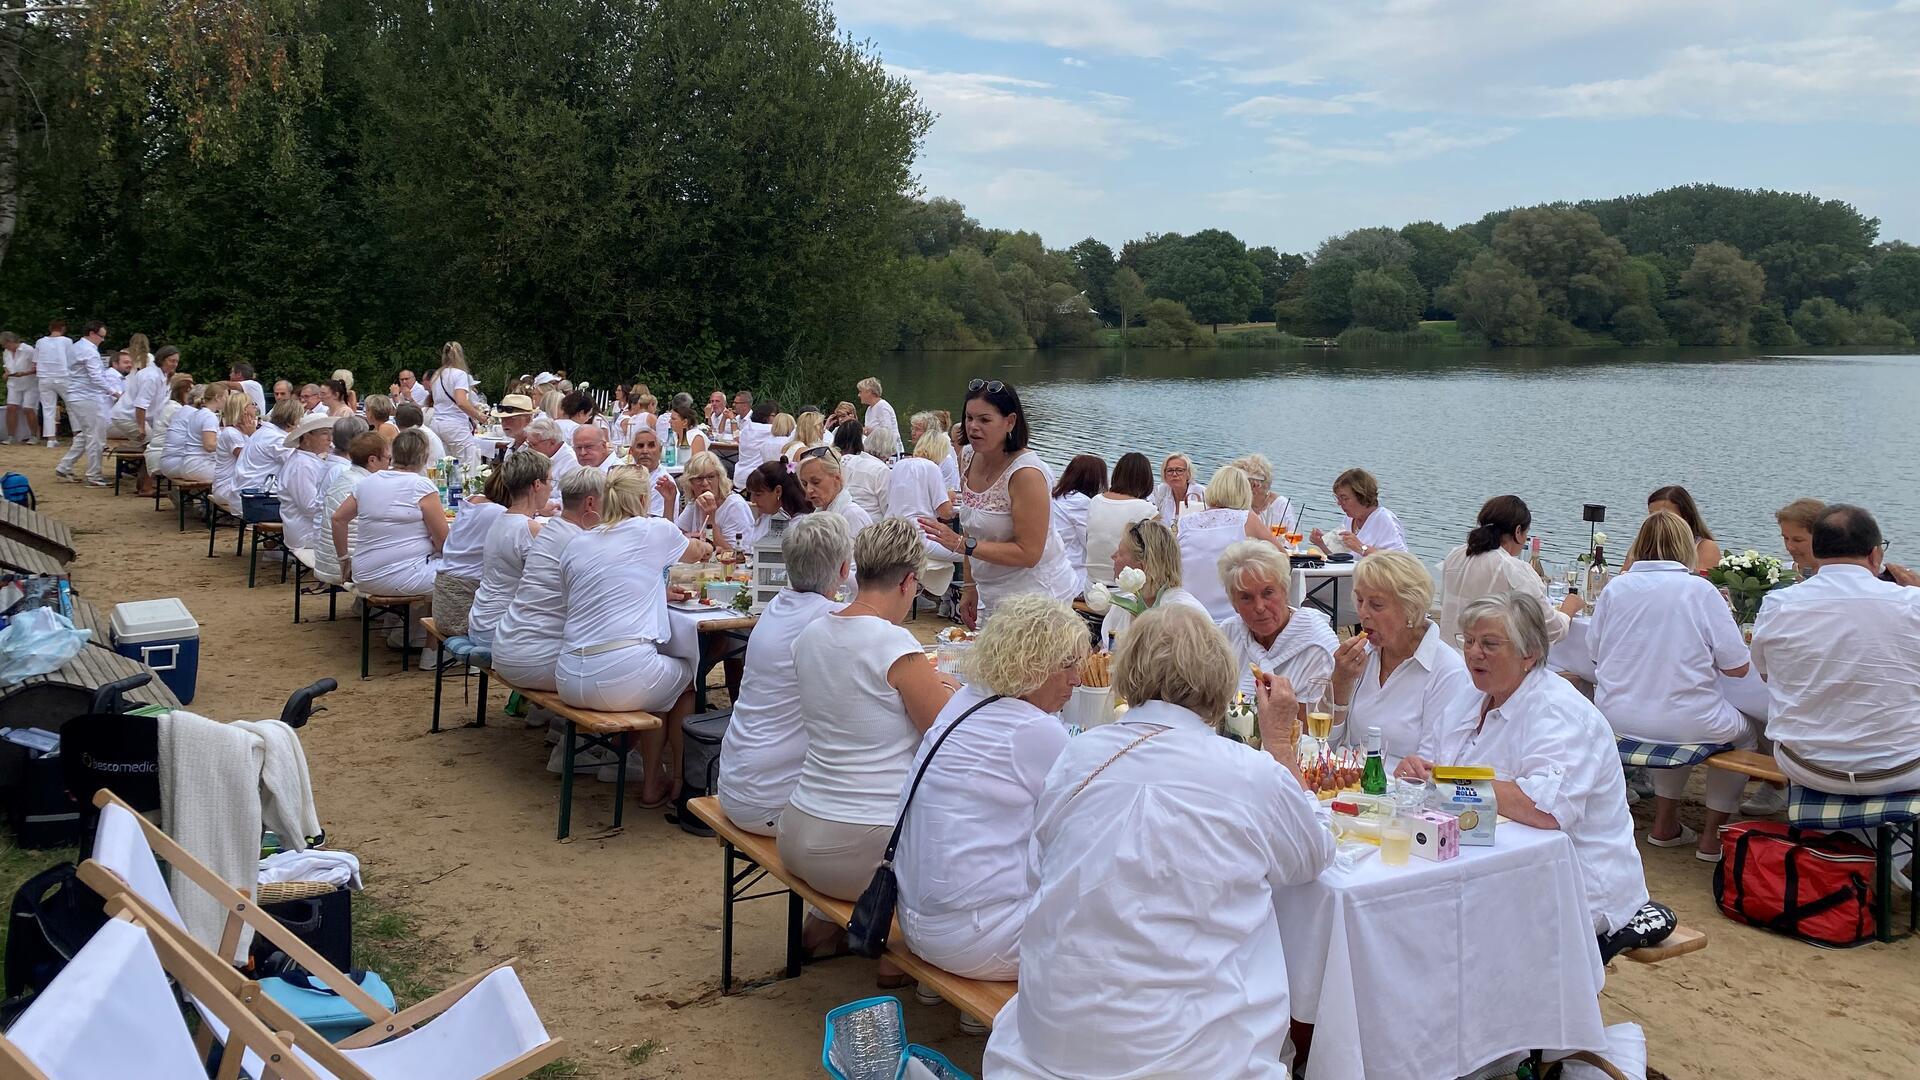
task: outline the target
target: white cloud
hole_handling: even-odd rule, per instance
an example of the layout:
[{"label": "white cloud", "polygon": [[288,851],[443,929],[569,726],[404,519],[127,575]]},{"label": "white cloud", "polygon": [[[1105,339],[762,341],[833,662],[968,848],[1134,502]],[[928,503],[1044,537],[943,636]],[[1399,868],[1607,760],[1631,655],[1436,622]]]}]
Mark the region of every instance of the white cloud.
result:
[{"label": "white cloud", "polygon": [[1895,120],[1920,119],[1920,61],[1915,58],[1916,42],[1895,37],[1845,36],[1741,47],[1686,46],[1669,53],[1658,67],[1643,75],[1537,88],[1522,93],[1516,105],[1552,117],[1594,118],[1667,115],[1745,121],[1802,121],[1826,119],[1851,113]]},{"label": "white cloud", "polygon": [[1169,137],[1131,118],[1129,98],[1097,92],[1079,97],[1043,82],[985,73],[930,71],[890,67],[890,72],[911,81],[927,106],[939,115],[928,138],[928,159],[972,159],[985,157],[1032,166],[1124,158],[1141,142],[1170,143]]},{"label": "white cloud", "polygon": [[1086,60],[1071,56],[1061,57],[1061,62],[1064,66],[1079,68],[1086,68],[1092,66]]},{"label": "white cloud", "polygon": [[1349,165],[1389,166],[1427,159],[1453,152],[1481,148],[1504,140],[1517,133],[1515,128],[1505,127],[1477,130],[1455,130],[1433,125],[1421,125],[1391,131],[1375,138],[1321,144],[1296,135],[1273,136],[1268,142],[1275,150],[1269,162],[1281,171]]},{"label": "white cloud", "polygon": [[1263,95],[1246,99],[1228,108],[1225,115],[1243,118],[1251,122],[1258,122],[1284,116],[1334,115],[1352,113],[1355,107],[1350,101],[1337,98],[1317,98],[1288,95]]}]

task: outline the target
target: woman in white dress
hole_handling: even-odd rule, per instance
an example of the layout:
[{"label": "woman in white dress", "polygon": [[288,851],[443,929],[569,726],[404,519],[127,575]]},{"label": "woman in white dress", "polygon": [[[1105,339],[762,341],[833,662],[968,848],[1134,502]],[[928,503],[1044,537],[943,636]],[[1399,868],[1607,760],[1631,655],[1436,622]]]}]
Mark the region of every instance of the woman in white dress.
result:
[{"label": "woman in white dress", "polygon": [[1358,561],[1353,578],[1354,604],[1364,632],[1348,639],[1335,651],[1332,693],[1335,728],[1344,731],[1344,742],[1364,748],[1369,727],[1381,730],[1383,752],[1392,760],[1419,752],[1429,732],[1451,715],[1458,697],[1472,692],[1472,684],[1457,650],[1444,641],[1440,630],[1427,616],[1433,599],[1431,577],[1417,558],[1405,552],[1379,552]]},{"label": "woman in white dress", "polygon": [[540,516],[550,502],[552,461],[546,455],[531,449],[520,449],[509,455],[500,467],[502,475],[500,482],[506,497],[506,509],[490,526],[484,548],[482,574],[469,611],[467,636],[479,645],[491,646],[494,631],[519,586],[527,554],[542,527]]},{"label": "woman in white dress", "polygon": [[1502,817],[1534,828],[1563,831],[1571,840],[1603,964],[1623,950],[1658,943],[1678,925],[1670,909],[1650,901],[1627,802],[1626,785],[1612,731],[1600,711],[1566,680],[1546,668],[1548,643],[1540,607],[1524,592],[1475,600],[1463,613],[1464,659],[1477,692],[1462,699],[1419,754],[1403,758],[1395,772],[1402,777],[1428,779],[1435,764],[1487,766],[1495,770],[1494,790]]},{"label": "woman in white dress", "polygon": [[[1757,744],[1752,727],[1721,691],[1719,677],[1745,677],[1752,658],[1725,600],[1711,583],[1692,571],[1697,549],[1693,530],[1679,514],[1658,510],[1643,522],[1629,550],[1630,568],[1610,582],[1596,599],[1589,637],[1595,662],[1594,701],[1616,735],[1656,744],[1726,744],[1749,750]],[[1654,792],[1654,816],[1647,841],[1658,848],[1695,845],[1696,857],[1710,863],[1720,861],[1720,830],[1739,805],[1746,777],[1726,770],[1707,769],[1704,828],[1697,833],[1679,821],[1678,811],[1693,767],[1650,769]]]},{"label": "woman in white dress", "polygon": [[426,475],[428,444],[423,432],[403,430],[392,443],[392,468],[369,474],[335,511],[332,521],[336,545],[350,537],[347,557],[341,561],[342,575],[363,591],[388,595],[421,595],[431,591],[437,570],[437,555],[447,536],[448,525],[436,486]]},{"label": "woman in white dress", "polygon": [[1326,694],[1334,667],[1333,653],[1340,644],[1326,615],[1316,610],[1292,607],[1290,600],[1291,567],[1286,554],[1269,542],[1245,540],[1230,545],[1218,561],[1217,573],[1228,594],[1235,614],[1219,625],[1239,658],[1241,692],[1251,697],[1255,691],[1254,666],[1267,673],[1286,677],[1303,702],[1313,703]]},{"label": "woman in white dress", "polygon": [[525,556],[520,581],[494,630],[492,642],[493,669],[516,688],[551,691],[555,689],[555,669],[561,649],[566,613],[560,598],[560,562],[565,549],[579,534],[598,525],[608,475],[596,469],[577,469],[560,484],[561,514],[545,521]]},{"label": "woman in white dress", "polygon": [[1056,717],[1080,681],[1080,665],[1090,652],[1086,626],[1070,605],[1031,593],[1004,600],[960,662],[964,684],[920,740],[913,771],[925,769],[904,820],[894,863],[899,883],[898,916],[904,939],[918,957],[967,979],[1010,980],[1019,976],[1019,932],[1032,894],[1032,842],[1037,806],[1052,764],[1067,747],[1067,731]]},{"label": "woman in white dress", "polygon": [[1052,527],[1049,496],[1053,479],[1038,455],[1029,448],[1028,424],[1015,387],[998,381],[973,380],[965,400],[964,421],[969,453],[963,465],[960,501],[961,532],[935,520],[921,519],[921,526],[937,543],[965,557],[966,584],[962,592],[959,616],[970,627],[982,624],[999,598],[1034,591],[1066,602],[1074,599],[1078,577],[1065,558],[1063,545]]},{"label": "woman in white dress", "polygon": [[1113,553],[1127,527],[1138,521],[1156,517],[1155,509],[1148,499],[1153,490],[1151,466],[1145,456],[1135,451],[1120,456],[1114,467],[1105,491],[1090,500],[1087,512],[1083,566],[1087,583],[1097,583],[1111,587],[1114,583]]},{"label": "woman in white dress", "polygon": [[1190,457],[1183,453],[1174,453],[1164,459],[1161,471],[1162,481],[1154,490],[1150,499],[1162,523],[1172,528],[1178,527],[1182,514],[1204,508],[1203,491],[1194,481],[1194,470]]},{"label": "woman in white dress", "polygon": [[1558,642],[1567,635],[1570,617],[1585,610],[1585,600],[1577,594],[1570,594],[1557,609],[1548,600],[1545,583],[1519,556],[1530,540],[1531,514],[1528,505],[1516,495],[1503,495],[1490,498],[1479,511],[1476,527],[1469,533],[1467,543],[1450,551],[1443,561],[1441,572],[1442,597],[1439,627],[1444,642],[1455,648],[1461,612],[1475,599],[1520,590],[1534,596],[1541,607],[1550,642]]},{"label": "woman in white dress", "polygon": [[[184,373],[177,373],[169,379],[167,393],[155,415],[148,418],[149,431],[157,434],[149,438],[145,450],[145,465],[150,478],[161,475],[161,464],[164,454],[167,433],[194,387],[192,376]],[[244,488],[246,484],[237,482],[235,487]]]},{"label": "woman in white dress", "polygon": [[982,1074],[997,1078],[1174,1077],[1287,1080],[1292,1064],[1288,972],[1274,903],[1277,888],[1309,882],[1331,865],[1335,848],[1295,758],[1296,702],[1284,679],[1264,679],[1255,701],[1264,750],[1217,735],[1235,691],[1236,658],[1204,613],[1165,607],[1143,617],[1113,660],[1114,690],[1130,707],[1122,719],[1071,739],[1049,772],[1035,812],[1033,895],[1020,936],[1019,991],[997,1016],[985,1053]]},{"label": "woman in white dress", "polygon": [[[947,484],[940,464],[951,460],[951,448],[945,433],[938,429],[937,420],[932,428],[924,429],[915,446],[913,455],[899,459],[890,468],[887,504],[893,516],[912,519],[929,518],[953,523],[957,521],[952,504],[952,489]],[[961,556],[923,536],[927,559],[920,576],[920,587],[931,596],[946,597]]]},{"label": "woman in white dress", "polygon": [[[1335,479],[1332,490],[1340,509],[1346,516],[1338,536],[1345,549],[1358,558],[1377,550],[1408,550],[1405,535],[1397,517],[1379,503],[1380,488],[1377,479],[1365,469],[1351,468]],[[1326,549],[1327,541],[1322,531],[1316,528],[1310,534],[1314,544]]]},{"label": "woman in white dress", "polygon": [[801,633],[819,619],[843,607],[835,595],[850,571],[853,545],[844,520],[835,514],[806,515],[793,520],[782,534],[782,553],[788,584],[768,602],[747,645],[740,693],[722,741],[716,796],[734,824],[757,835],[775,836],[778,822],[799,779],[807,745],[794,648]]},{"label": "woman in white dress", "polygon": [[216,477],[216,451],[220,424],[219,415],[231,393],[225,383],[214,383],[190,393],[186,406],[174,415],[168,428],[162,451],[160,473],[177,481],[211,483]]},{"label": "woman in white dress", "polygon": [[478,400],[476,384],[461,344],[451,340],[443,346],[439,368],[429,382],[432,405],[430,425],[443,444],[448,454],[471,466],[480,462],[481,450],[473,438],[474,430],[487,424],[487,417]]},{"label": "woman in white dress", "polygon": [[646,471],[622,467],[609,475],[601,524],[569,542],[561,557],[560,599],[566,612],[562,649],[556,667],[556,691],[567,705],[598,711],[645,711],[660,716],[664,725],[639,735],[643,782],[639,805],[651,809],[665,804],[680,790],[681,722],[693,709],[692,661],[660,651],[671,638],[666,605],[666,578],[673,563],[705,561],[713,549],[705,541],[687,538],[669,521],[648,516],[651,485]]},{"label": "woman in white dress", "polygon": [[700,536],[712,544],[716,551],[737,551],[747,546],[756,526],[753,509],[746,499],[733,491],[723,463],[716,454],[704,450],[687,462],[682,478],[685,489],[685,501],[674,523],[681,532],[691,536]]},{"label": "woman in white dress", "polygon": [[1272,492],[1273,468],[1269,459],[1263,454],[1253,453],[1232,462],[1248,476],[1252,494],[1250,507],[1268,528],[1271,536],[1273,529],[1288,530],[1297,524],[1292,515],[1292,506],[1289,500]]},{"label": "woman in white dress", "polygon": [[1233,610],[1217,572],[1219,558],[1231,544],[1248,539],[1271,543],[1271,534],[1251,507],[1251,487],[1245,472],[1230,464],[1215,471],[1204,492],[1205,509],[1189,512],[1182,517],[1177,536],[1183,564],[1183,581],[1218,623],[1232,616]]},{"label": "woman in white dress", "polygon": [[1071,459],[1052,490],[1051,519],[1054,530],[1060,537],[1067,562],[1076,577],[1076,594],[1084,592],[1088,583],[1084,568],[1089,509],[1091,502],[1106,486],[1106,465],[1103,459],[1094,454],[1080,454]]},{"label": "woman in white dress", "polygon": [[248,439],[256,428],[258,417],[251,401],[243,394],[230,394],[221,411],[221,426],[215,444],[215,474],[210,494],[216,503],[229,513],[237,516],[241,513],[238,489],[235,482],[238,458]]},{"label": "woman in white dress", "polygon": [[[1150,517],[1134,523],[1123,532],[1111,558],[1111,568],[1116,579],[1124,570],[1137,569],[1144,575],[1145,583],[1133,598],[1148,610],[1167,605],[1189,606],[1202,611],[1207,609],[1183,584],[1183,567],[1178,544],[1170,529]],[[1136,616],[1121,603],[1115,602],[1104,612],[1100,636],[1107,649],[1112,649],[1128,630]]]}]

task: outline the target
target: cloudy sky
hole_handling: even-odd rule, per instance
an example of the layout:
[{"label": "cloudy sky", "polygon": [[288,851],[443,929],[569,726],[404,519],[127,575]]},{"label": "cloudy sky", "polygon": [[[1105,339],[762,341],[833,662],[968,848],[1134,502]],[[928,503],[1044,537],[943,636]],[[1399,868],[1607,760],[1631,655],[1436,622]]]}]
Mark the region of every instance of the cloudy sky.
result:
[{"label": "cloudy sky", "polygon": [[927,193],[957,197],[986,225],[1035,229],[1054,247],[1092,234],[1114,245],[1149,232],[1228,227],[1247,242],[1307,251],[1332,232],[1430,218],[1453,225],[1505,206],[1637,192],[1693,181],[1804,191],[1844,199],[1882,220],[1882,235],[1920,242],[1920,0],[1109,0],[834,0],[843,29],[870,40],[938,115],[919,166]]}]

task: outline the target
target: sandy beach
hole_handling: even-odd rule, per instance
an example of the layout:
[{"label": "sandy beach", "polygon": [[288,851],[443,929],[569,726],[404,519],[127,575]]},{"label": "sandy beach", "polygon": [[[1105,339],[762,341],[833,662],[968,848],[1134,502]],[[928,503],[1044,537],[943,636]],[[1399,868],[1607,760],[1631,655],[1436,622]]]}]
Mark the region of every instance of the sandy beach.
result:
[{"label": "sandy beach", "polygon": [[[358,621],[326,622],[324,601],[305,606],[306,624],[291,623],[291,590],[264,566],[260,588],[246,588],[245,560],[232,556],[232,533],[209,559],[205,529],[176,533],[173,509],[156,514],[151,501],[55,481],[55,449],[5,445],[0,466],[29,476],[43,511],[73,527],[81,553],[71,569],[77,589],[104,609],[119,601],[182,597],[203,627],[197,712],[224,720],[274,716],[289,691],[323,676],[341,685],[303,735],[323,819],[332,843],[364,859],[368,891],[408,913],[435,948],[448,982],[511,956],[520,957],[524,981],[551,1032],[566,1039],[581,1076],[818,1078],[822,1014],[837,1005],[874,993],[871,964],[851,958],[809,968],[800,976],[722,998],[718,987],[722,869],[719,848],[629,804],[623,831],[610,831],[610,787],[585,776],[578,785],[571,843],[554,841],[559,779],[546,771],[543,735],[498,712],[505,695],[495,692],[489,726],[427,734],[433,679],[422,672],[398,673],[397,655],[377,646],[372,680],[358,680]],[[1711,938],[1707,950],[1654,967],[1619,962],[1601,1001],[1608,1022],[1632,1020],[1646,1028],[1652,1066],[1669,1077],[1895,1077],[1920,1075],[1920,943],[1909,941],[1830,952],[1729,922],[1713,906],[1710,868],[1685,851],[1641,847],[1651,892]],[[784,903],[764,900],[741,909],[735,973],[748,981],[772,980],[782,965]],[[977,1071],[984,1039],[961,1035],[954,1009],[920,1007],[905,995],[909,1035]],[[1481,987],[1489,1008],[1526,987]],[[657,1047],[640,1065],[629,1064],[627,1049],[653,1041]],[[449,718],[462,716],[460,690],[450,682]],[[915,626],[924,637],[942,624],[924,614]],[[1685,818],[1699,826],[1701,807],[1691,805]]]}]

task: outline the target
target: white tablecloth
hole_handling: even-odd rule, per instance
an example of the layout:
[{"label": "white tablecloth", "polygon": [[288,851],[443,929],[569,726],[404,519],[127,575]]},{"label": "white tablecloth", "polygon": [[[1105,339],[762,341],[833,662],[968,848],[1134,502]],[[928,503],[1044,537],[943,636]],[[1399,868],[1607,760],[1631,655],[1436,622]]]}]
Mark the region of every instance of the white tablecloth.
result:
[{"label": "white tablecloth", "polygon": [[[1591,619],[1585,615],[1572,618],[1567,636],[1549,649],[1549,665],[1556,670],[1567,672],[1591,684],[1595,681],[1595,662],[1589,637]],[[1721,692],[1734,707],[1754,721],[1764,724],[1768,714],[1769,692],[1766,684],[1751,668],[1746,675],[1736,679],[1723,675],[1717,676]]]},{"label": "white tablecloth", "polygon": [[741,613],[728,609],[718,609],[710,611],[686,611],[669,604],[668,609],[670,640],[660,651],[673,656],[684,658],[697,662],[700,656],[699,641],[699,623],[715,619],[736,619],[742,617]]},{"label": "white tablecloth", "polygon": [[1317,568],[1301,568],[1293,570],[1290,588],[1290,602],[1295,608],[1305,604],[1310,590],[1321,588],[1313,600],[1324,607],[1333,605],[1337,593],[1338,611],[1333,623],[1337,626],[1353,625],[1359,621],[1354,609],[1351,578],[1355,568],[1355,563],[1339,563]]},{"label": "white tablecloth", "polygon": [[1564,834],[1502,822],[1495,847],[1466,847],[1458,858],[1436,863],[1415,857],[1402,867],[1387,867],[1374,855],[1351,873],[1332,868],[1310,884],[1279,889],[1276,895],[1294,1018],[1315,1026],[1306,1076],[1311,1080],[1349,1080],[1360,1077],[1455,1078],[1509,1053],[1534,1049],[1601,1049],[1606,1045],[1598,999],[1604,976],[1572,846]]}]

